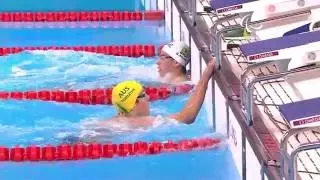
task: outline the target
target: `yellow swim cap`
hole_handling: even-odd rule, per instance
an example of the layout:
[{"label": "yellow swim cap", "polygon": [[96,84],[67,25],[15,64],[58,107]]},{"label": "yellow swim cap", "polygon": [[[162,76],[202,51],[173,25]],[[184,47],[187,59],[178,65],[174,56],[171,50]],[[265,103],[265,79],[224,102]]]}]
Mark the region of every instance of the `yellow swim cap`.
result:
[{"label": "yellow swim cap", "polygon": [[121,82],[114,87],[112,93],[112,103],[116,108],[118,111],[119,112],[129,113],[135,107],[137,98],[139,95],[143,90],[143,88],[141,84],[136,81],[130,80],[132,81],[125,81]]}]

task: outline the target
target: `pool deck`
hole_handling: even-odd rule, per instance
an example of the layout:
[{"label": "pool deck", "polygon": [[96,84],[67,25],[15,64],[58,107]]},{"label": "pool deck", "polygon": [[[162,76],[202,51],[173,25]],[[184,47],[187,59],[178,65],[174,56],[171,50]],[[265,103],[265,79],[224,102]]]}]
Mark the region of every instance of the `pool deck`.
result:
[{"label": "pool deck", "polygon": [[[246,123],[245,118],[240,100],[240,77],[242,73],[248,66],[248,60],[242,54],[239,48],[223,51],[223,53],[221,69],[215,74],[215,79],[226,99],[229,99],[229,105],[237,119],[243,131],[246,136],[259,160],[264,162],[269,179],[280,179],[280,155],[279,150],[281,140],[289,129],[288,123],[283,118],[279,110],[279,105],[298,101],[302,98],[296,92],[292,85],[287,82],[285,78],[281,78],[271,81],[262,81],[254,86],[253,126],[249,127]],[[198,48],[202,50],[202,55],[205,60],[210,56],[209,46],[210,48],[210,27],[220,18],[213,14],[203,13],[199,13],[196,17],[196,26],[192,26],[190,18],[186,15],[182,17],[192,36]],[[313,180],[320,179],[320,150],[308,150],[298,154],[297,159],[298,179],[307,180]],[[297,138],[290,138],[288,143],[289,151],[303,143],[320,142],[320,134],[315,131],[307,131],[298,134]],[[276,67],[271,65],[257,68],[250,72],[250,76],[256,77],[261,74],[265,75],[276,72]],[[187,9],[186,5],[180,0],[173,0],[181,15]],[[197,12],[203,12],[204,6],[210,6],[208,0],[199,0],[197,6]],[[225,22],[223,25],[228,26],[238,24],[240,19]],[[241,40],[240,44],[248,43],[250,40]],[[320,74],[319,69],[311,71],[316,74]]]}]

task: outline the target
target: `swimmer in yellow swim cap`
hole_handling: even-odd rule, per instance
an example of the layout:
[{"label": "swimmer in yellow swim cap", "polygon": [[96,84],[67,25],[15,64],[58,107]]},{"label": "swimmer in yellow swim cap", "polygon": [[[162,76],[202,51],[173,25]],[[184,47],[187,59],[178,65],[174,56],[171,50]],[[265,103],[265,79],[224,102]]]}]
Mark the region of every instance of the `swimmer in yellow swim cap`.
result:
[{"label": "swimmer in yellow swim cap", "polygon": [[118,114],[124,116],[129,116],[127,115],[133,116],[148,115],[149,113],[149,107],[148,98],[145,92],[144,91],[143,87],[139,82],[131,80],[132,81],[125,81],[118,84],[113,88],[112,95],[112,103],[115,107],[117,110]]},{"label": "swimmer in yellow swim cap", "polygon": [[[142,85],[136,81],[131,80],[121,82],[114,87],[112,93],[112,102],[117,111],[117,116],[110,120],[114,121],[124,121],[129,124],[133,127],[150,126],[156,118],[149,115],[149,102],[148,95],[146,94]],[[174,114],[168,116],[168,117],[176,120],[183,123],[189,124],[193,123],[202,105],[204,100],[207,87],[209,81],[212,76],[215,69],[215,60],[212,56],[212,60],[208,62],[207,67],[203,73],[194,90],[190,98],[184,107],[181,111]]]}]

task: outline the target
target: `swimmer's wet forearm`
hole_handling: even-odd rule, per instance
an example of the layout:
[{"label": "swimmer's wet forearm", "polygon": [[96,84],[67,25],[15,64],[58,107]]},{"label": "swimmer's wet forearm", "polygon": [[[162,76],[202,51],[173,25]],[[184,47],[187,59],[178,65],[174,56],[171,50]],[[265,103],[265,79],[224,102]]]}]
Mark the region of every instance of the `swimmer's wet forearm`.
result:
[{"label": "swimmer's wet forearm", "polygon": [[205,93],[207,88],[207,84],[203,83],[200,83],[199,86],[196,87],[195,92],[194,92],[189,100],[186,105],[181,112],[179,117],[176,119],[179,121],[189,124],[193,123],[196,118],[197,115],[200,110],[200,109],[205,97]]},{"label": "swimmer's wet forearm", "polygon": [[193,123],[197,115],[200,110],[203,103],[210,78],[211,78],[215,68],[215,59],[213,59],[208,63],[207,67],[201,77],[201,78],[197,84],[193,93],[186,105],[182,110],[182,111],[176,114],[171,116],[173,118],[179,121],[184,123],[189,124]]}]

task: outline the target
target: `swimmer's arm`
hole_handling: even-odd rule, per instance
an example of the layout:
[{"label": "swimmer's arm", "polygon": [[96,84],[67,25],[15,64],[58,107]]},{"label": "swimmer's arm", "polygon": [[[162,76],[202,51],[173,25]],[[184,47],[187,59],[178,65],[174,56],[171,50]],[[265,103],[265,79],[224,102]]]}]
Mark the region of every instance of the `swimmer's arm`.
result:
[{"label": "swimmer's arm", "polygon": [[215,59],[212,59],[208,64],[199,81],[196,86],[194,91],[192,95],[188,101],[183,109],[179,112],[168,117],[178,120],[177,121],[184,123],[189,124],[193,123],[204,101],[205,96],[208,84],[209,81],[214,71],[215,67]]}]

